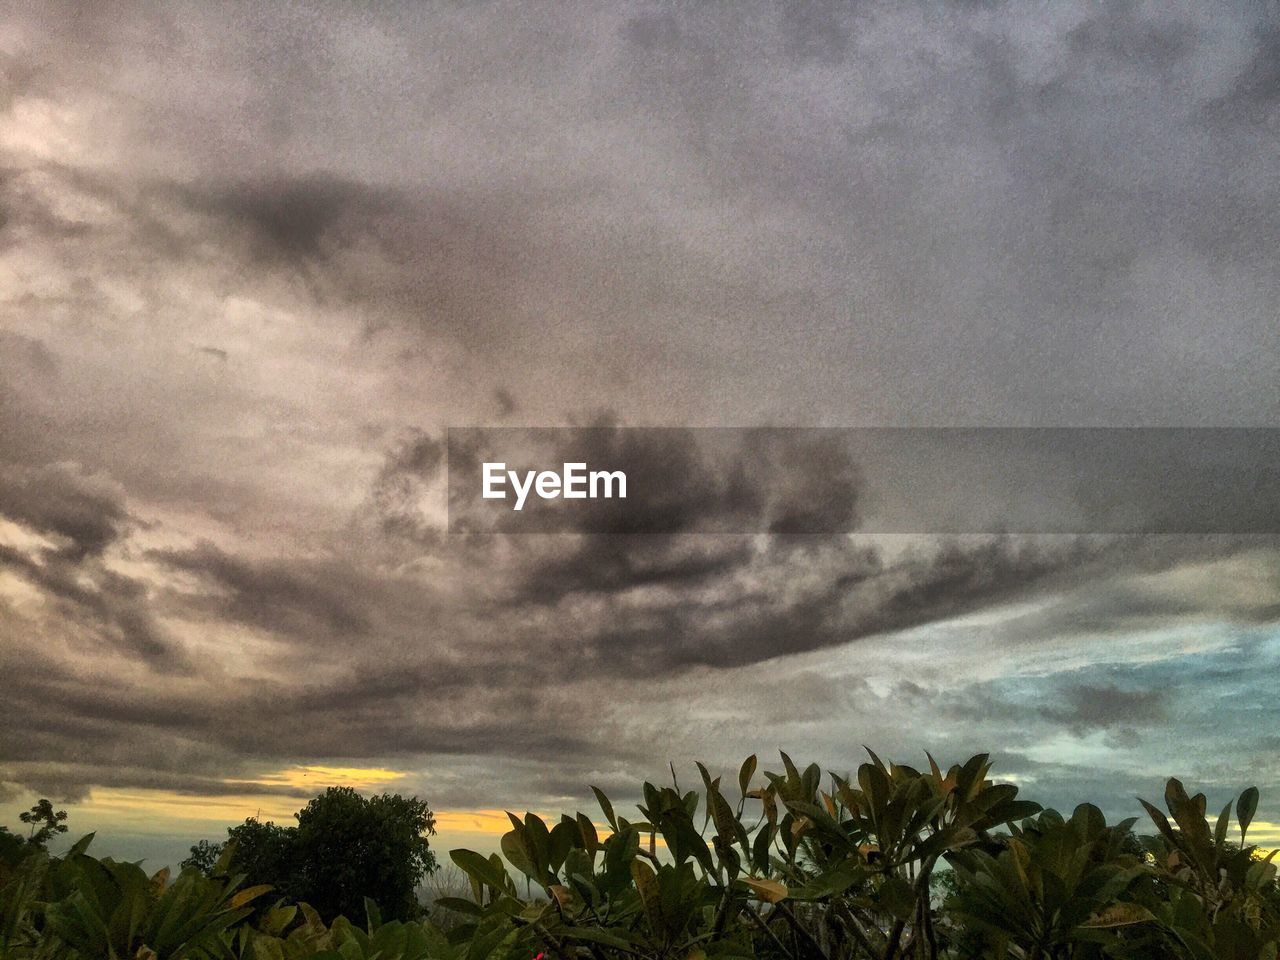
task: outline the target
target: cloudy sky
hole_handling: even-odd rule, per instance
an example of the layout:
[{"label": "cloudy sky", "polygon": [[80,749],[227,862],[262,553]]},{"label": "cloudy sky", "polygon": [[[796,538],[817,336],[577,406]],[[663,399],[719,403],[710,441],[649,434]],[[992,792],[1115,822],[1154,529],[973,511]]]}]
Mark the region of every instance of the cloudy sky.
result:
[{"label": "cloudy sky", "polygon": [[[283,819],[329,782],[419,792],[441,813],[442,844],[491,845],[499,809],[588,809],[588,782],[621,796],[696,759],[727,767],[754,750],[852,768],[864,744],[905,763],[991,751],[1001,773],[1047,804],[1093,799],[1120,816],[1176,773],[1218,801],[1251,782],[1264,789],[1260,819],[1280,824],[1280,541],[1273,537],[771,537],[447,536],[443,512],[441,449],[447,426],[606,424],[686,426],[1280,426],[1280,13],[1274,3],[843,4],[51,3],[0,4],[0,821],[45,794],[68,804],[75,831],[100,829],[100,851],[166,861],[252,813]],[[829,490],[855,516],[856,487]]]}]

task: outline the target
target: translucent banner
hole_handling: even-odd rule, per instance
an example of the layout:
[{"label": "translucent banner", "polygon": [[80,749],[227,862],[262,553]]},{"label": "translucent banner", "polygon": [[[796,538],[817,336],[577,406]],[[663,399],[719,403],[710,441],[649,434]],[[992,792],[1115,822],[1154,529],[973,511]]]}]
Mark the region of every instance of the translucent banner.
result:
[{"label": "translucent banner", "polygon": [[662,428],[595,426],[582,428],[452,428],[447,435],[450,533],[571,533],[594,534],[761,533],[785,534],[876,533],[1148,533],[1280,533],[1280,428]]}]

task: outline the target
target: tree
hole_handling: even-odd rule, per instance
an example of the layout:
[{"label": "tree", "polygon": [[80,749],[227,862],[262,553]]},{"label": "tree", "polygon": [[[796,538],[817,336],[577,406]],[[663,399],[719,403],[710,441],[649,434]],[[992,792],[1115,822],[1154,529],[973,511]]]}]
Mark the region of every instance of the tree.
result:
[{"label": "tree", "polygon": [[[324,918],[363,916],[365,896],[377,903],[384,919],[407,919],[420,911],[414,888],[437,865],[427,839],[434,834],[434,816],[425,800],[388,794],[365,798],[349,787],[333,787],[311,801],[297,816],[297,827],[285,827],[251,818],[228,830],[227,845],[233,846],[228,872],[245,875],[247,884],[272,884],[278,897],[310,903]],[[223,847],[204,840],[191,848],[192,856],[183,864],[211,870]]]},{"label": "tree", "polygon": [[331,787],[298,814],[297,851],[304,897],[324,916],[361,916],[366,895],[377,903],[386,919],[407,919],[419,910],[414,891],[420,880],[437,866],[427,838],[434,834],[435,819],[425,800],[388,794],[365,798],[350,787]]},{"label": "tree", "polygon": [[31,849],[21,836],[13,833],[4,826],[0,826],[0,867],[16,864]]},{"label": "tree", "polygon": [[67,814],[65,810],[54,811],[51,801],[42,797],[30,810],[19,814],[20,821],[31,826],[28,843],[42,847],[55,836],[67,832],[68,828],[66,824]]},{"label": "tree", "polygon": [[275,889],[276,895],[288,899],[306,899],[301,888],[301,869],[298,856],[296,828],[276,825],[272,822],[263,822],[251,817],[238,826],[229,828],[227,844],[234,847],[230,863],[230,873],[245,875],[249,884],[271,884]]},{"label": "tree", "polygon": [[190,856],[180,862],[180,869],[194,868],[206,877],[211,877],[224,850],[226,845],[202,839],[190,847]]}]

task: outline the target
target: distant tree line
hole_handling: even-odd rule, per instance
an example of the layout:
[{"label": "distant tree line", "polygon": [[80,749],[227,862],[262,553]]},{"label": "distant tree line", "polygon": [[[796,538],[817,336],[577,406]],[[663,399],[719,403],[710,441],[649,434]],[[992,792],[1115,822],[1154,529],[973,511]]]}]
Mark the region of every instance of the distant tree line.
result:
[{"label": "distant tree line", "polygon": [[45,848],[65,827],[65,815],[44,800],[27,812],[28,836],[0,831],[0,960],[531,960],[748,960],[1276,960],[1280,937],[1280,899],[1274,855],[1248,842],[1260,795],[1249,787],[1215,815],[1177,779],[1169,779],[1161,805],[1143,802],[1150,832],[1136,832],[1137,819],[1109,823],[1097,807],[1083,803],[1067,817],[1019,797],[1016,785],[993,781],[985,754],[943,770],[931,759],[927,771],[872,758],[849,777],[795,765],[784,753],[780,771],[760,771],[751,756],[727,785],[699,764],[700,790],[644,783],[638,818],[627,818],[597,789],[601,821],[580,812],[549,823],[535,814],[513,815],[499,854],[451,851],[466,888],[446,891],[426,914],[413,899],[413,887],[436,864],[427,846],[435,821],[424,800],[387,795],[365,798],[347,788],[332,788],[300,810],[292,827],[250,820],[230,829],[225,843],[199,842],[178,877],[88,854],[90,834],[59,858]]}]

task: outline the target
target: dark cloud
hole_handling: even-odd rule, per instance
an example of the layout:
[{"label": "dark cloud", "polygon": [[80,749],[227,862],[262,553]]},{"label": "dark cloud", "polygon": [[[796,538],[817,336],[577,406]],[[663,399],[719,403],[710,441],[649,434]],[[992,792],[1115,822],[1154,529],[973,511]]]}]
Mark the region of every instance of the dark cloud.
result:
[{"label": "dark cloud", "polygon": [[[0,592],[0,794],[39,789],[77,797],[96,784],[218,796],[257,790],[236,783],[294,763],[399,764],[436,804],[529,806],[665,775],[665,762],[786,747],[843,766],[859,761],[849,730],[906,754],[993,751],[1045,801],[1159,796],[1158,764],[1222,785],[1265,771],[1274,625],[1280,612],[1274,538],[854,538],[792,534],[870,520],[866,465],[833,449],[774,445],[709,453],[686,443],[639,442],[605,428],[590,453],[672,481],[616,537],[588,524],[562,536],[445,535],[444,429],[456,424],[841,425],[1271,425],[1280,415],[1276,376],[1280,185],[1275,177],[1276,31],[1258,4],[1191,4],[1158,19],[1138,5],[959,3],[930,10],[897,4],[478,6],[169,5],[162,11],[53,1],[8,16],[0,80]],[[974,504],[998,505],[1022,483],[1012,474],[967,487]],[[742,514],[769,520],[758,537],[726,533]]]},{"label": "dark cloud", "polygon": [[1193,52],[1202,32],[1195,24],[1164,17],[1152,18],[1144,17],[1138,7],[1118,4],[1104,6],[1097,15],[1072,28],[1065,36],[1072,52],[1106,67],[1118,64],[1131,64],[1135,67],[1154,71],[1167,78],[1170,72],[1187,60]]},{"label": "dark cloud", "polygon": [[56,358],[41,340],[7,331],[0,331],[0,363],[4,364],[6,379],[12,377],[16,379],[21,373],[26,372],[51,380],[56,376],[58,369]]},{"label": "dark cloud", "polygon": [[1167,692],[1158,690],[1127,690],[1112,684],[1102,685],[1079,684],[1070,686],[1061,692],[1061,702],[1048,704],[1041,711],[1050,722],[1062,724],[1077,732],[1084,732],[1093,729],[1108,729],[1136,724],[1147,726],[1158,724],[1166,719],[1169,700]]},{"label": "dark cloud", "polygon": [[1215,113],[1226,118],[1274,130],[1277,107],[1280,102],[1280,27],[1269,23],[1258,27],[1254,34],[1255,45],[1251,57],[1233,82],[1230,91],[1212,104]]},{"label": "dark cloud", "polygon": [[56,606],[58,612],[79,635],[76,645],[78,656],[106,656],[116,651],[123,651],[140,660],[159,673],[190,672],[192,664],[186,652],[167,635],[151,609],[148,584],[97,565],[83,566],[56,555],[37,560],[22,552],[0,545],[0,568],[15,572]]},{"label": "dark cloud", "polygon": [[58,542],[58,552],[68,559],[76,561],[99,554],[121,534],[129,517],[124,505],[122,490],[108,481],[86,475],[74,465],[52,464],[36,468],[0,463],[0,515],[54,537]]},{"label": "dark cloud", "polygon": [[438,543],[441,531],[428,517],[426,511],[436,501],[437,509],[443,502],[443,469],[446,449],[445,443],[415,429],[394,449],[388,453],[373,485],[370,501],[378,521],[385,532],[422,544]]},{"label": "dark cloud", "polygon": [[342,573],[324,564],[293,563],[289,564],[256,563],[229,555],[212,544],[205,541],[190,550],[160,550],[151,552],[151,558],[169,568],[198,576],[215,589],[207,595],[215,616],[296,636],[337,635],[352,641],[370,628],[369,616],[357,588]]},{"label": "dark cloud", "polygon": [[504,419],[514,413],[518,409],[518,405],[513,395],[509,390],[499,387],[494,391],[494,400],[497,406],[499,419]]},{"label": "dark cloud", "polygon": [[379,216],[391,212],[394,207],[394,198],[367,185],[332,177],[317,177],[232,183],[191,195],[192,206],[245,225],[254,233],[259,255],[296,264],[324,259],[327,253],[347,242],[344,231],[369,232]]}]

